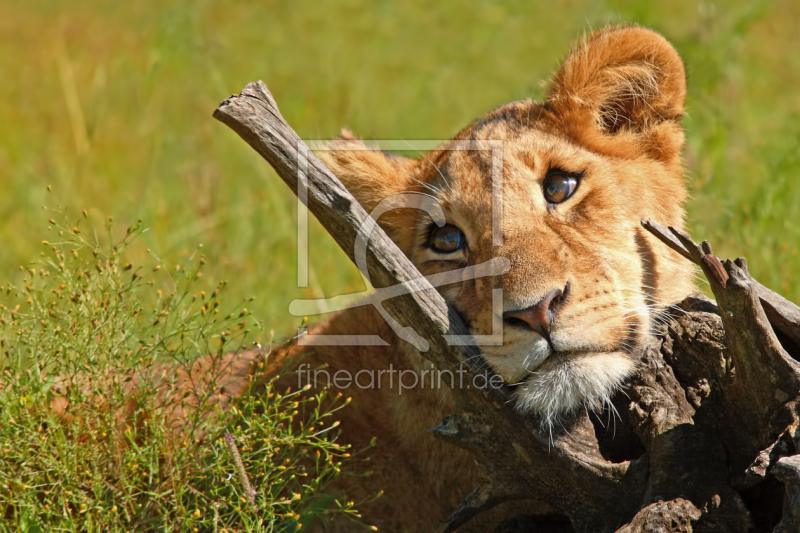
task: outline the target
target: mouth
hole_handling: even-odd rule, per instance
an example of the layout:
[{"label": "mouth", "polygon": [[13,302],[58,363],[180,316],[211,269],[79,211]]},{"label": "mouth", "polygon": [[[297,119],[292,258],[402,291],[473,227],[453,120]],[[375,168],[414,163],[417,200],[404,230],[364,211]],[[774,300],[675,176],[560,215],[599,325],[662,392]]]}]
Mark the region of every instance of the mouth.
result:
[{"label": "mouth", "polygon": [[536,372],[543,363],[558,353],[549,342],[542,337],[526,335],[524,339],[519,339],[515,342],[513,341],[509,344],[505,343],[501,346],[484,347],[484,358],[495,371],[508,383],[515,383],[523,381],[529,378],[531,373]]},{"label": "mouth", "polygon": [[509,385],[520,385],[538,374],[547,373],[550,368],[558,367],[604,354],[619,352],[626,353],[621,347],[610,348],[587,344],[555,347],[560,344],[559,339],[546,338],[542,336],[536,336],[521,342],[513,342],[500,347],[484,347],[484,358],[494,370]]},{"label": "mouth", "polygon": [[551,352],[547,356],[538,361],[535,366],[529,366],[526,370],[529,375],[534,374],[541,370],[545,365],[553,363],[556,361],[565,361],[571,358],[576,358],[587,355],[592,354],[597,352],[593,350],[563,350],[559,351],[554,349],[550,343]]}]

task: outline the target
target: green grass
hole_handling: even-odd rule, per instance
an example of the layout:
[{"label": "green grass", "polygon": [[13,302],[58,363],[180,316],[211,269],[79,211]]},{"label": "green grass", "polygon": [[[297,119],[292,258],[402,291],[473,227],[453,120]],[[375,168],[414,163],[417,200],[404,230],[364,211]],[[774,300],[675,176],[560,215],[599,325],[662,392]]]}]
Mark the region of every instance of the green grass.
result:
[{"label": "green grass", "polygon": [[[4,357],[0,405],[0,530],[118,530],[177,525],[185,529],[299,529],[333,501],[320,501],[320,489],[338,470],[347,453],[306,426],[288,431],[298,397],[272,397],[270,417],[256,397],[245,398],[223,418],[194,418],[197,431],[214,437],[175,446],[161,408],[143,388],[140,412],[148,422],[120,435],[112,411],[79,386],[59,393],[50,376],[77,373],[90,380],[142,371],[166,360],[184,368],[199,354],[291,332],[303,319],[287,314],[291,299],[362,290],[360,275],[317,223],[311,227],[311,287],[296,288],[295,197],[261,158],[210,114],[220,101],[257,78],[269,84],[287,121],[306,139],[329,138],[345,126],[367,139],[444,139],[500,103],[543,95],[542,85],[578,36],[603,24],[630,21],[653,27],[672,41],[686,61],[689,82],[686,159],[692,198],[688,204],[690,230],[696,239],[709,239],[720,257],[747,256],[753,276],[791,299],[800,301],[798,269],[800,238],[800,98],[800,34],[796,29],[800,5],[792,0],[719,2],[569,1],[557,6],[525,1],[370,2],[166,0],[159,2],[12,0],[0,4],[0,284],[7,293],[0,312]],[[251,481],[258,487],[262,513],[249,512],[229,449],[219,439],[226,430],[235,437]],[[229,301],[246,303],[249,313],[209,322],[214,309],[203,304],[222,278]],[[45,408],[54,397],[67,395],[74,409],[68,425]],[[109,383],[104,400],[117,405],[130,395],[120,378]],[[72,260],[102,270],[86,280],[64,272]],[[102,305],[88,308],[68,297],[84,284]],[[312,420],[332,424],[313,401],[303,405]],[[103,227],[112,214],[117,222],[94,243],[90,227]],[[125,241],[125,258],[111,254],[111,244]],[[54,250],[41,240],[68,240]],[[70,228],[88,210],[77,235]],[[47,221],[71,219],[66,229]],[[345,512],[354,513],[351,503],[340,502]],[[204,277],[195,276],[202,256]],[[128,227],[139,237],[129,242]]]},{"label": "green grass", "polygon": [[794,26],[800,7],[792,0],[719,2],[572,1],[557,5],[517,1],[421,2],[211,2],[206,0],[150,2],[14,0],[0,4],[0,71],[4,77],[0,89],[0,280],[12,281],[17,268],[36,256],[49,213],[41,205],[58,210],[45,192],[49,184],[72,215],[85,208],[95,224],[113,215],[123,222],[144,219],[151,230],[132,256],[143,258],[148,247],[173,265],[204,243],[209,277],[228,280],[231,295],[257,297],[250,307],[266,326],[284,336],[299,320],[286,312],[291,299],[322,293],[330,295],[363,288],[357,272],[318,225],[311,229],[311,288],[295,287],[295,200],[288,189],[247,145],[209,115],[220,101],[254,79],[264,79],[271,88],[288,122],[305,138],[331,138],[345,125],[367,139],[446,139],[473,119],[504,102],[543,94],[542,85],[579,34],[608,22],[635,21],[658,29],[674,42],[686,61],[689,78],[687,163],[693,198],[689,205],[690,228],[697,239],[708,238],[722,257],[747,256],[754,276],[794,300],[800,300],[800,285],[793,277],[798,268],[800,188],[798,154],[800,105],[795,88],[800,85],[800,38]]},{"label": "green grass", "polygon": [[[261,333],[260,325],[242,303],[228,305],[223,284],[209,294],[196,288],[205,259],[199,250],[177,270],[154,258],[141,263],[129,263],[126,252],[142,229],[134,224],[114,246],[102,247],[82,223],[63,227],[53,220],[44,258],[27,272],[19,285],[4,287],[0,316],[0,532],[41,533],[47,531],[196,531],[301,532],[322,514],[337,513],[358,517],[354,504],[324,490],[351,459],[349,447],[336,444],[336,413],[348,401],[319,394],[273,390],[272,383],[254,382],[260,394],[245,394],[222,412],[216,391],[227,384],[225,354],[235,354]],[[209,353],[203,378],[184,386],[196,360]]]}]

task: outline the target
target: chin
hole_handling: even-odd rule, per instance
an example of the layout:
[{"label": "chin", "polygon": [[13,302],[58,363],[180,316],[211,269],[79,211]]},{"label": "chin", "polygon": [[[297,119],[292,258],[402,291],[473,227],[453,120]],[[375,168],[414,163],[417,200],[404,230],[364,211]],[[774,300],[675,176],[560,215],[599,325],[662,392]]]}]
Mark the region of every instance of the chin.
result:
[{"label": "chin", "polygon": [[630,355],[620,352],[609,353],[556,353],[549,357],[534,371],[530,372],[528,379],[521,383],[515,393],[515,406],[519,411],[541,415],[543,426],[551,428],[562,417],[580,408],[597,409],[610,404],[611,397],[620,389],[624,381],[636,371],[636,365]]}]

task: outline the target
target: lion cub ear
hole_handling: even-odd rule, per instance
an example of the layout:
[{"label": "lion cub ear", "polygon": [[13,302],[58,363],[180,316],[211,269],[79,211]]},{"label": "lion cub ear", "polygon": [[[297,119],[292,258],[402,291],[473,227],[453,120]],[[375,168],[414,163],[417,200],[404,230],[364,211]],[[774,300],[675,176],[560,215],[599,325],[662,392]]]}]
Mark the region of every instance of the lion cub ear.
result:
[{"label": "lion cub ear", "polygon": [[383,152],[369,147],[347,130],[342,130],[341,135],[325,145],[324,149],[314,152],[363,206],[370,213],[380,202],[394,194],[408,191],[417,162],[413,159]]},{"label": "lion cub ear", "polygon": [[679,157],[684,138],[680,122],[684,107],[686,88],[684,65],[679,55],[670,43],[656,32],[636,26],[617,26],[595,32],[578,43],[561,66],[552,83],[544,106],[555,116],[559,129],[579,142],[601,152],[630,157],[644,153],[664,162],[673,162]]},{"label": "lion cub ear", "polygon": [[[343,130],[341,135],[326,145],[324,149],[314,152],[328,167],[365,209],[369,213],[381,202],[395,195],[416,189],[414,178],[417,168],[416,160],[370,148],[347,130]],[[379,223],[402,248],[401,241],[406,237],[398,235],[400,229],[413,227],[414,211],[409,209],[396,209],[381,216]]]}]

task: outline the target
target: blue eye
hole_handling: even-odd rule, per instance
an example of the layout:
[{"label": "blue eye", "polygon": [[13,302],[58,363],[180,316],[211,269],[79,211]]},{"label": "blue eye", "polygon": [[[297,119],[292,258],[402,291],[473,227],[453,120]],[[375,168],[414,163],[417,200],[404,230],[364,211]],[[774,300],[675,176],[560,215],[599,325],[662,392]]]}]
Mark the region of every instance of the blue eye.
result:
[{"label": "blue eye", "polygon": [[575,175],[571,175],[560,171],[556,171],[548,174],[543,183],[543,192],[546,200],[550,203],[555,204],[560,203],[568,199],[574,193],[578,186],[578,179]]},{"label": "blue eye", "polygon": [[436,227],[432,230],[430,238],[430,247],[435,251],[439,253],[452,253],[462,248],[466,243],[466,239],[462,231],[454,225],[448,224],[442,227]]}]

